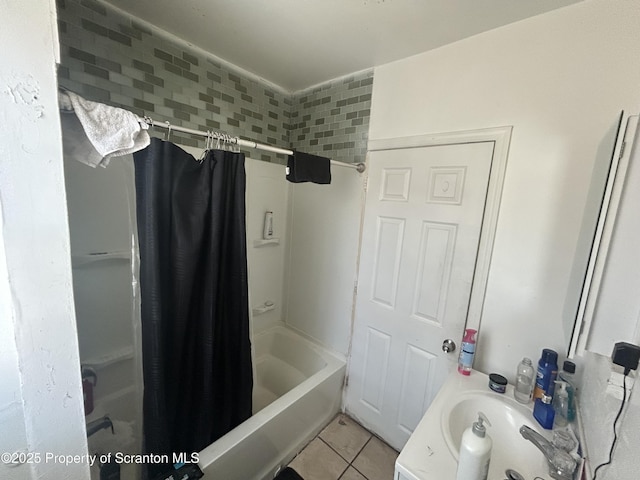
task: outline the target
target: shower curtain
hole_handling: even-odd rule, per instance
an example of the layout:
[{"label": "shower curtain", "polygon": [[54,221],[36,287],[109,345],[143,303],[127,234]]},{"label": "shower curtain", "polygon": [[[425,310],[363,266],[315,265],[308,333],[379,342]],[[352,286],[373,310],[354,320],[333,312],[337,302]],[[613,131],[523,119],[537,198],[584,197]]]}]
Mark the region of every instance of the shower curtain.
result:
[{"label": "shower curtain", "polygon": [[[199,451],[251,416],[252,373],[249,331],[245,220],[245,185],[244,154],[218,150],[209,151],[203,161],[199,161],[172,143],[154,138],[146,149],[134,155],[139,240],[144,392],[144,410],[145,452],[156,454],[189,453]],[[164,465],[150,465],[149,472],[152,476],[167,470]]]}]

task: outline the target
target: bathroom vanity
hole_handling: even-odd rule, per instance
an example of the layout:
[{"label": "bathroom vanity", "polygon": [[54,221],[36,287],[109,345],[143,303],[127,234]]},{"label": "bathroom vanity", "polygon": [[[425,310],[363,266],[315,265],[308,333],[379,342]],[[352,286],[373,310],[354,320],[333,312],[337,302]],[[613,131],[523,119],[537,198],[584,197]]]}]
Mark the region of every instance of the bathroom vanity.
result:
[{"label": "bathroom vanity", "polygon": [[[533,403],[522,405],[513,398],[513,385],[508,385],[504,395],[488,389],[489,377],[481,372],[472,371],[470,376],[463,376],[455,372],[451,374],[409,439],[396,461],[394,480],[453,480],[456,476],[460,442],[463,433],[476,419],[479,411],[484,412],[492,426],[487,426],[487,433],[493,441],[488,479],[508,479],[507,470],[514,471],[526,480],[537,478],[547,480],[558,477],[551,477],[548,461],[540,450],[519,432],[525,425],[548,441],[552,441],[552,431],[542,429],[533,417],[532,412]],[[576,458],[578,472],[583,462]],[[572,455],[577,458],[574,447]]]}]

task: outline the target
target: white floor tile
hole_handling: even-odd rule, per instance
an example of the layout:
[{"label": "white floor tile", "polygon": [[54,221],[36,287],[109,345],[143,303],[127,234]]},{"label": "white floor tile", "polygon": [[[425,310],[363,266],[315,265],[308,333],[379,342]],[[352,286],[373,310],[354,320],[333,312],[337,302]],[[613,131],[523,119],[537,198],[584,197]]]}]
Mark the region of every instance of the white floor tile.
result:
[{"label": "white floor tile", "polygon": [[376,437],[372,437],[360,453],[352,463],[353,466],[369,480],[393,480],[394,470],[394,466],[398,453]]},{"label": "white floor tile", "polygon": [[316,438],[291,462],[290,466],[301,476],[306,480],[338,480],[342,474],[348,467],[348,463],[320,439]]},{"label": "white floor tile", "polygon": [[319,436],[348,462],[352,462],[370,438],[371,434],[348,416],[340,414],[321,432]]},{"label": "white floor tile", "polygon": [[340,478],[340,480],[367,480],[367,479],[351,466],[350,466]]}]

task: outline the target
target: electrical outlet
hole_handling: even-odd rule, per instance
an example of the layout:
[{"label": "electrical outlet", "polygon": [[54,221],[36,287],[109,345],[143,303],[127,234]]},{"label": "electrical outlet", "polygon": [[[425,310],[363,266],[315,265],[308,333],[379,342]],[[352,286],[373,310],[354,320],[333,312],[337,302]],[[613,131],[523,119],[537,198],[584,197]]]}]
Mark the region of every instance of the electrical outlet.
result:
[{"label": "electrical outlet", "polygon": [[[624,378],[624,374],[616,371],[612,371],[609,379],[607,384],[606,393],[612,396],[617,399],[622,400],[624,391],[623,384]],[[626,380],[627,402],[635,382],[635,375],[631,374],[627,376]]]}]

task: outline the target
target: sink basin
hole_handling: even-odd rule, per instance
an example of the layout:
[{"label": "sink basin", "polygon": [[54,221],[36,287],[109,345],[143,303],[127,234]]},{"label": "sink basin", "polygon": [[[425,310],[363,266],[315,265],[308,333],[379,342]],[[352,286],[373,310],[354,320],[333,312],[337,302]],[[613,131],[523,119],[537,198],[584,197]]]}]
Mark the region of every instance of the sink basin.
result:
[{"label": "sink basin", "polygon": [[520,404],[507,394],[498,394],[487,390],[468,391],[458,395],[454,401],[448,403],[443,410],[441,418],[441,428],[443,437],[450,452],[457,462],[459,458],[459,448],[463,432],[477,420],[479,410],[483,412],[491,424],[486,430],[493,442],[489,478],[504,478],[504,472],[508,469],[514,469],[525,478],[548,478],[548,467],[544,455],[529,441],[524,439],[518,429],[523,425],[527,425],[544,436],[548,436],[532,417],[532,409]]},{"label": "sink basin", "polygon": [[455,480],[460,444],[463,432],[477,420],[478,412],[484,412],[492,426],[487,426],[487,433],[492,438],[493,444],[488,479],[503,480],[507,469],[514,470],[527,480],[535,479],[550,480],[548,464],[542,453],[519,433],[520,426],[526,425],[551,441],[551,431],[542,429],[532,415],[533,404],[525,405],[519,404],[513,397],[513,388],[510,384],[503,395],[488,389],[489,377],[481,372],[473,371],[469,377],[452,372],[402,450],[396,462],[396,478],[404,480]]}]

